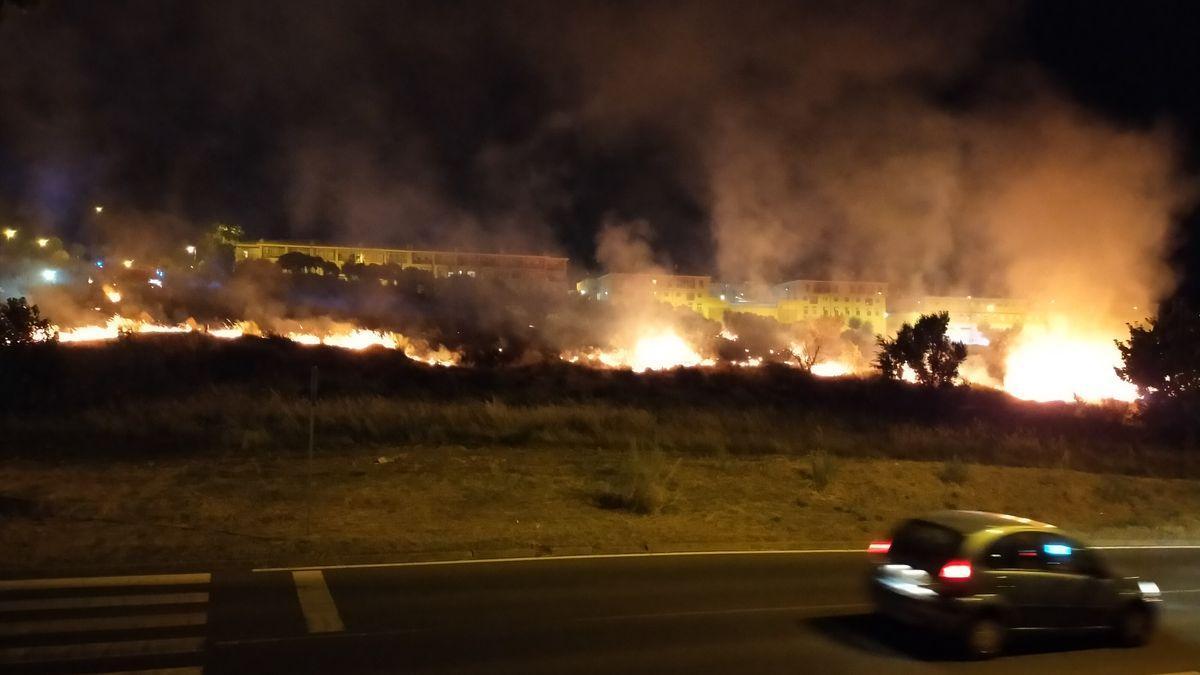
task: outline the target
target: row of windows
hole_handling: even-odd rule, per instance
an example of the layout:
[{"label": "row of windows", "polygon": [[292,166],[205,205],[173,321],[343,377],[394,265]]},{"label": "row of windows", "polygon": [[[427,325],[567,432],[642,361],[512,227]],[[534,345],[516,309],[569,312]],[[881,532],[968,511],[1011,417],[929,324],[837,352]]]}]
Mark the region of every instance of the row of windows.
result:
[{"label": "row of windows", "polygon": [[[367,260],[384,262],[407,263],[428,265],[435,264],[458,266],[519,268],[517,269],[566,269],[567,260],[534,256],[522,256],[498,254],[468,254],[407,251],[397,251],[381,249],[352,250],[334,247],[320,247],[273,245],[262,245],[261,256],[265,258],[277,258],[289,252],[299,252],[336,262],[350,261],[363,262]],[[247,252],[244,257],[250,257]]]},{"label": "row of windows", "polygon": [[792,294],[794,290],[825,295],[845,293],[855,295],[864,295],[882,293],[886,287],[878,284],[844,283],[821,281],[815,281],[783,286],[785,293]]}]

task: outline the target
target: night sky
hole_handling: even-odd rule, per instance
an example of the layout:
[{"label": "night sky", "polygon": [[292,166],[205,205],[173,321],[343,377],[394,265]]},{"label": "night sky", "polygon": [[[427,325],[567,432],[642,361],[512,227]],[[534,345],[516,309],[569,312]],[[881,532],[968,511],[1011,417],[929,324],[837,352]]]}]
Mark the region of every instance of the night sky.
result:
[{"label": "night sky", "polygon": [[[655,260],[686,271],[716,271],[727,232],[716,234],[728,197],[731,168],[716,161],[729,147],[709,142],[729,117],[772,132],[749,141],[801,162],[815,142],[822,101],[842,101],[860,82],[867,98],[886,81],[883,108],[896,101],[951,118],[985,118],[1047,92],[1094,116],[1115,133],[1148,134],[1167,127],[1182,184],[1194,183],[1200,164],[1200,7],[1191,2],[876,3],[690,3],[217,1],[193,2],[59,0],[0,2],[0,217],[34,222],[67,238],[95,238],[87,222],[91,204],[136,216],[141,228],[168,221],[197,229],[216,221],[238,223],[252,236],[561,251],[587,266],[595,265],[598,232],[614,222],[630,228]],[[1177,200],[1168,249],[1188,294],[1200,298],[1200,222],[1192,200]],[[810,176],[788,174],[781,191],[807,194],[804,200],[761,198],[766,210],[811,209],[813,219],[853,221],[841,208],[815,199],[830,172],[822,170],[809,193]],[[924,278],[977,286],[991,282],[945,255],[929,263],[939,271]],[[766,259],[771,273],[801,273],[836,264],[816,253]],[[953,245],[976,250],[989,245],[968,228],[952,232]],[[757,180],[753,161],[742,179]]]}]

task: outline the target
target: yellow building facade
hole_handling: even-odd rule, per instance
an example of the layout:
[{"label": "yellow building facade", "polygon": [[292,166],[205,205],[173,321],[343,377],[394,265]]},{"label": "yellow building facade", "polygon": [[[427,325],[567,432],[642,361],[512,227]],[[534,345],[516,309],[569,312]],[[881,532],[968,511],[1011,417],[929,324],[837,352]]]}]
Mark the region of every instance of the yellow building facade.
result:
[{"label": "yellow building facade", "polygon": [[882,333],[886,327],[886,284],[875,282],[796,280],[770,287],[744,291],[740,284],[714,285],[710,276],[640,273],[613,273],[586,279],[577,284],[578,292],[602,300],[619,300],[637,297],[657,300],[676,307],[688,308],[711,320],[721,321],[730,313],[750,314],[776,320],[783,324],[791,324],[826,317],[834,317],[867,325],[872,332]]},{"label": "yellow building facade", "polygon": [[239,262],[250,260],[265,260],[273,262],[285,254],[295,252],[323,259],[341,267],[348,263],[387,265],[398,265],[404,269],[417,269],[430,272],[436,279],[455,275],[515,281],[558,283],[566,284],[568,259],[563,257],[518,254],[486,253],[331,245],[274,241],[240,242],[235,245],[235,260]]},{"label": "yellow building facade", "polygon": [[1023,299],[1003,297],[952,296],[938,296],[927,295],[896,298],[889,311],[888,329],[893,332],[898,331],[903,324],[916,322],[921,315],[925,315],[946,312],[950,315],[949,331],[953,339],[972,344],[987,344],[987,339],[982,332],[990,330],[1007,330],[1019,327],[1025,323],[1030,313],[1029,303]]}]

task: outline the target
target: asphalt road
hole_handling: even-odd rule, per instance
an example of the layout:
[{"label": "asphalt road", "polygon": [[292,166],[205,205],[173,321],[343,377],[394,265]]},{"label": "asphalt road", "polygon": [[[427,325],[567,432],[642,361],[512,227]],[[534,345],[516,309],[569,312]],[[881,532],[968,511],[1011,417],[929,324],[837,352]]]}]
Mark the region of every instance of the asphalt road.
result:
[{"label": "asphalt road", "polygon": [[[181,673],[300,673],[407,672],[572,673],[942,672],[1169,673],[1200,671],[1200,549],[1139,549],[1107,552],[1118,569],[1158,581],[1165,597],[1163,623],[1153,643],[1140,649],[1118,649],[1095,637],[1025,639],[1011,654],[987,663],[961,662],[929,636],[904,630],[872,616],[863,590],[867,559],[863,553],[777,553],[608,557],[301,570],[226,571],[177,577],[137,577],[95,582],[71,580],[44,587],[37,582],[0,582],[0,670],[52,672],[174,667]],[[123,644],[129,630],[155,653],[116,649],[97,662],[88,644]],[[100,607],[73,609],[81,597]],[[142,626],[150,617],[170,617]]]}]

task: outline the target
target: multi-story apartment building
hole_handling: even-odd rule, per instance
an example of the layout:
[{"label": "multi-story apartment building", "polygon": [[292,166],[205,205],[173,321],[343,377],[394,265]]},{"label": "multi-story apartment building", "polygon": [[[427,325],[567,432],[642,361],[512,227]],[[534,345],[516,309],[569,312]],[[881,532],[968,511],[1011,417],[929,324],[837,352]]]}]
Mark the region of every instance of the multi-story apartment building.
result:
[{"label": "multi-story apartment building", "polygon": [[235,260],[240,261],[260,259],[274,261],[285,254],[295,252],[323,259],[340,267],[348,263],[373,264],[393,264],[405,269],[418,269],[427,271],[437,278],[460,275],[490,279],[530,282],[566,283],[568,258],[554,256],[498,253],[484,253],[401,248],[387,248],[270,241],[241,242],[235,245]]}]

